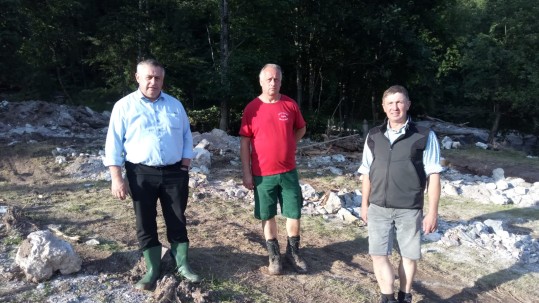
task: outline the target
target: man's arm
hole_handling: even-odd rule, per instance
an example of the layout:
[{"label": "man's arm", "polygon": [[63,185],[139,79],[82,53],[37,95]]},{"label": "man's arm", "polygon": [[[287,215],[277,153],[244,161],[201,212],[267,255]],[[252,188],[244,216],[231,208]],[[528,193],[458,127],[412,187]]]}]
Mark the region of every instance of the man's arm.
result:
[{"label": "man's arm", "polygon": [[433,232],[437,229],[437,223],[439,200],[441,191],[440,174],[438,173],[431,173],[428,178],[428,212],[425,216],[423,220],[423,230],[425,234]]},{"label": "man's arm", "polygon": [[295,138],[296,142],[299,142],[301,138],[305,135],[306,131],[306,127],[305,126],[301,128],[295,130]]},{"label": "man's arm", "polygon": [[126,198],[128,193],[127,188],[127,186],[122,176],[121,166],[110,165],[109,168],[111,176],[111,191],[113,196],[121,200],[127,199]]},{"label": "man's arm", "polygon": [[251,139],[248,137],[241,136],[240,143],[240,156],[242,164],[243,180],[243,184],[247,189],[252,190],[254,187],[253,178],[251,168],[251,152],[250,148],[251,143]]},{"label": "man's arm", "polygon": [[369,203],[369,198],[371,189],[371,185],[370,181],[369,176],[368,174],[363,174],[362,177],[362,197],[361,212],[361,216],[362,220],[366,223],[368,218],[367,214]]},{"label": "man's arm", "polygon": [[191,159],[189,158],[182,158],[181,163],[182,166],[186,166],[187,168],[184,169],[183,167],[179,169],[185,170],[188,170],[190,166],[191,162]]}]

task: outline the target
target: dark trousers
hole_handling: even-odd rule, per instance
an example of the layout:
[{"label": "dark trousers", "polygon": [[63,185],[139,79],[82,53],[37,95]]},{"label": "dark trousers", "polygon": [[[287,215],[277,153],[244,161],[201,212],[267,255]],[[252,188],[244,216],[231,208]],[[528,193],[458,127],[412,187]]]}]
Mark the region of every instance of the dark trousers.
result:
[{"label": "dark trousers", "polygon": [[136,217],[136,227],[139,246],[142,250],[161,245],[158,238],[157,223],[157,200],[160,201],[162,211],[166,226],[167,237],[168,243],[180,243],[189,242],[187,234],[185,212],[188,198],[189,190],[188,186],[189,176],[188,172],[180,169],[180,163],[163,167],[153,167],[126,162],[125,166],[127,179]]}]

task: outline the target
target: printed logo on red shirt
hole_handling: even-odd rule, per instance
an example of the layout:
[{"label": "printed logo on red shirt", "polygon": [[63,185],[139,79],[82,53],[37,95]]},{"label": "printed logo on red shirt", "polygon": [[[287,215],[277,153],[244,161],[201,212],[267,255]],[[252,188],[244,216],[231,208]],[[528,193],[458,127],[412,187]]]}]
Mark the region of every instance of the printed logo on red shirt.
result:
[{"label": "printed logo on red shirt", "polygon": [[283,121],[287,121],[288,119],[289,114],[285,112],[280,112],[279,114],[278,112],[278,116],[279,120]]}]

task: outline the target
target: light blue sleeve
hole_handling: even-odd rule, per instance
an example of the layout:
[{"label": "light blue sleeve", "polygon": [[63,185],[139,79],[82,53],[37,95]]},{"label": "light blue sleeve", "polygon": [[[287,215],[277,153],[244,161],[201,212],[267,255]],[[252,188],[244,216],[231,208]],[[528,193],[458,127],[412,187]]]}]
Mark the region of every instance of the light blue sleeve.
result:
[{"label": "light blue sleeve", "polygon": [[362,161],[357,171],[361,174],[366,175],[364,174],[369,174],[371,165],[373,160],[373,156],[372,152],[368,146],[367,144],[368,136],[367,134],[365,141],[364,148],[363,147]]},{"label": "light blue sleeve", "polygon": [[122,107],[119,101],[114,107],[111,113],[111,115],[105,143],[105,155],[103,159],[103,164],[108,167],[109,166],[122,166],[125,161],[125,151],[124,146],[125,134],[126,130],[125,128],[125,124],[122,119],[123,113]]},{"label": "light blue sleeve", "polygon": [[180,103],[181,109],[182,107],[183,119],[183,145],[182,158],[185,158],[192,159],[194,155],[193,148],[193,141],[192,134],[190,128],[190,124],[189,119],[184,108]]},{"label": "light blue sleeve", "polygon": [[424,169],[427,176],[434,173],[439,173],[443,171],[443,167],[440,164],[440,149],[438,141],[436,136],[434,132],[430,131],[427,141],[425,150],[423,154],[423,159]]}]

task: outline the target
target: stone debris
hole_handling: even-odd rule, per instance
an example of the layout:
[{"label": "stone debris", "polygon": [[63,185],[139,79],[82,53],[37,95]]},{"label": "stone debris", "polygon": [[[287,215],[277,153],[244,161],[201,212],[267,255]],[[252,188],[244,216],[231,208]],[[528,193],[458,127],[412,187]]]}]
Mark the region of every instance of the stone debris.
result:
[{"label": "stone debris", "polygon": [[452,169],[448,169],[442,173],[442,196],[459,196],[479,203],[488,204],[496,204],[501,205],[512,204],[518,207],[539,207],[539,182],[529,183],[521,178],[515,178],[511,177],[505,178],[503,168],[494,169],[491,177],[483,176],[473,176],[469,174],[462,174]]},{"label": "stone debris", "polygon": [[[0,113],[18,118],[10,121],[0,120],[0,138],[9,139],[8,146],[24,143],[38,143],[33,137],[80,138],[89,139],[94,142],[103,142],[106,134],[110,112],[97,113],[86,107],[71,107],[38,101],[14,103],[5,100],[0,103]],[[193,160],[189,184],[193,201],[215,198],[227,200],[239,200],[252,204],[254,200],[253,192],[245,189],[241,183],[241,174],[238,179],[220,180],[211,180],[212,161],[217,157],[226,158],[230,168],[218,168],[241,173],[241,162],[239,158],[240,137],[231,136],[221,130],[215,129],[207,133],[193,133],[193,142],[196,155]],[[423,241],[446,247],[468,246],[478,250],[492,252],[502,258],[525,263],[539,263],[539,242],[529,235],[514,234],[508,231],[503,221],[493,220],[465,222],[445,222],[439,219],[439,230],[423,237]],[[495,169],[490,176],[476,176],[462,173],[446,167],[442,175],[442,195],[487,204],[510,204],[516,207],[539,207],[539,182],[531,184],[520,178],[506,177],[502,168]],[[64,274],[75,273],[80,270],[81,261],[69,243],[55,237],[48,231],[31,232],[17,251],[16,263],[23,269],[27,279],[36,282],[47,280],[56,272]],[[303,216],[322,216],[326,221],[336,220],[349,224],[361,223],[361,193],[358,189],[321,192],[308,183],[302,183],[301,187],[304,200]],[[107,290],[107,300],[122,302],[141,302],[148,299],[148,295],[131,291],[131,286],[120,280],[103,276],[92,276],[75,274],[70,277],[60,276],[49,282],[53,288],[75,289],[80,293],[93,293],[97,290]],[[58,147],[51,152],[51,160],[63,167],[64,171],[77,180],[94,181],[110,181],[110,173],[102,164],[103,150],[82,152],[70,147]],[[354,176],[360,164],[357,160],[340,154],[307,156],[301,153],[297,157],[298,169],[313,169],[319,175]],[[49,297],[49,302],[82,302],[79,295],[57,294]],[[446,136],[441,141],[442,149],[461,149],[461,143]],[[1,228],[10,229],[10,221],[6,219],[9,212],[5,206],[0,206]],[[443,125],[445,133],[460,135],[460,130]],[[0,269],[4,276],[12,271],[8,265],[0,264]],[[484,140],[485,132],[477,130],[474,138]],[[204,302],[205,293],[190,299],[199,302]],[[89,239],[85,245],[99,245],[98,239]],[[36,288],[45,292],[47,287],[44,283],[39,283]],[[518,142],[519,136],[513,134],[509,141]],[[485,144],[477,142],[476,147],[489,148]],[[101,280],[107,280],[108,285],[102,284]],[[0,255],[0,261],[8,258]],[[84,290],[85,285],[93,289]]]},{"label": "stone debris", "polygon": [[450,137],[446,136],[441,140],[440,145],[440,147],[443,149],[458,149],[462,147],[461,143],[458,141],[453,141]]},{"label": "stone debris", "polygon": [[467,246],[479,250],[485,250],[495,254],[499,257],[525,263],[539,263],[539,242],[529,235],[521,235],[510,233],[505,229],[503,221],[489,219],[482,222],[478,221],[450,224],[446,222],[439,222],[439,230],[435,233],[427,235],[423,237],[423,241],[433,241],[440,245],[447,247]]},{"label": "stone debris", "polygon": [[23,270],[26,276],[27,280],[34,282],[40,282],[48,279],[57,271],[65,275],[77,272],[81,269],[82,261],[69,243],[56,237],[49,230],[43,230],[30,233],[18,249],[15,260],[16,264]]}]

